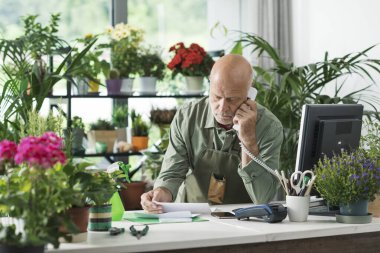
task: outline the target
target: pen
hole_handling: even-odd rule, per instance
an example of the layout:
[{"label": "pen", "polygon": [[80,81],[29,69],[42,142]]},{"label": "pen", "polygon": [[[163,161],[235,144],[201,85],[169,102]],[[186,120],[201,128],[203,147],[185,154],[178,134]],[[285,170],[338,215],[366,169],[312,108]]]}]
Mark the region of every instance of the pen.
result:
[{"label": "pen", "polygon": [[281,170],[281,173],[282,179],[284,183],[285,187],[286,195],[289,195],[288,184],[287,180],[285,176],[285,174],[283,170]]},{"label": "pen", "polygon": [[311,180],[309,182],[307,189],[305,193],[305,196],[311,195],[310,194],[312,187],[313,184],[316,178],[316,176],[313,176]]}]

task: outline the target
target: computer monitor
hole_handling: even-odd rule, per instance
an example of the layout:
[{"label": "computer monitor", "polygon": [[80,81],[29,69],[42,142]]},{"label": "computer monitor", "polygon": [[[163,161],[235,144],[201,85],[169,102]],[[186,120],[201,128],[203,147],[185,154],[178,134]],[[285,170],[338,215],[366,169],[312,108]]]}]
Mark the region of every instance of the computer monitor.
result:
[{"label": "computer monitor", "polygon": [[297,154],[296,166],[295,170],[302,171],[313,169],[314,165],[325,155],[330,158],[334,153],[339,154],[342,149],[347,150],[356,149],[359,145],[361,132],[363,109],[363,105],[357,104],[309,104],[303,106],[302,111],[299,139]]}]

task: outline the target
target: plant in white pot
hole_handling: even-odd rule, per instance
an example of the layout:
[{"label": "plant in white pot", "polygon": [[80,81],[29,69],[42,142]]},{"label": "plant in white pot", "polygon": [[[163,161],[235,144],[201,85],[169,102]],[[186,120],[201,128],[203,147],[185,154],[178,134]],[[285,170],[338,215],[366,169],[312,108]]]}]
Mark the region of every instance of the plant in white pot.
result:
[{"label": "plant in white pot", "polygon": [[118,69],[120,74],[120,78],[124,80],[122,82],[121,93],[131,93],[133,85],[133,79],[135,75],[139,72],[139,64],[135,64],[138,62],[138,51],[141,43],[143,39],[143,32],[142,30],[128,24],[120,23],[114,26],[107,29],[107,33],[110,39],[110,43],[106,45],[101,45],[101,47],[107,47],[111,48],[111,63],[112,67]]},{"label": "plant in white pot", "polygon": [[151,48],[145,48],[141,50],[139,54],[140,68],[140,93],[150,93],[155,94],[156,90],[156,86],[157,80],[163,80],[165,73],[165,64],[162,59],[157,48],[149,47]]},{"label": "plant in white pot", "polygon": [[[115,106],[112,113],[112,122],[113,124],[116,128],[118,147],[120,149],[119,144],[122,142],[125,147],[127,140],[127,130],[129,114],[128,108],[127,104],[122,106]],[[124,152],[129,150],[122,149],[124,150],[120,150],[118,151]]]}]

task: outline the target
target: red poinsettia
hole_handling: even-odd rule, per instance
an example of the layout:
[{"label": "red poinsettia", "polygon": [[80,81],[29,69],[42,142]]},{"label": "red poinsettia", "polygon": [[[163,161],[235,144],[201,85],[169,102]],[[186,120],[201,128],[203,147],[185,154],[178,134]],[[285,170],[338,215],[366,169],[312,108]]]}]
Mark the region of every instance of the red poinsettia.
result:
[{"label": "red poinsettia", "polygon": [[180,42],[170,47],[169,52],[176,52],[172,60],[167,66],[169,69],[173,71],[172,77],[180,73],[186,76],[208,76],[214,63],[213,59],[210,57],[202,47],[195,43],[192,43],[188,48],[181,42]]}]

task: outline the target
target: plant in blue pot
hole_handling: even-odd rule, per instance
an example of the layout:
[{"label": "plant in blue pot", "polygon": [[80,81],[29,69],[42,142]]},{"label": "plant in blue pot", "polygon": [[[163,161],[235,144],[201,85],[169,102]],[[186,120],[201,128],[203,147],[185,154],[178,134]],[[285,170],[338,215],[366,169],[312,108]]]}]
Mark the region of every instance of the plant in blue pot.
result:
[{"label": "plant in blue pot", "polygon": [[323,159],[319,160],[315,167],[315,171],[317,176],[316,183],[316,188],[323,198],[331,205],[335,205],[340,207],[340,214],[337,215],[337,221],[352,223],[365,223],[371,221],[371,216],[368,212],[368,202],[375,199],[375,195],[379,192],[380,186],[380,166],[378,154],[372,152],[374,146],[368,146],[368,139],[362,138],[360,147],[353,152],[344,151],[329,158],[325,156]]}]

